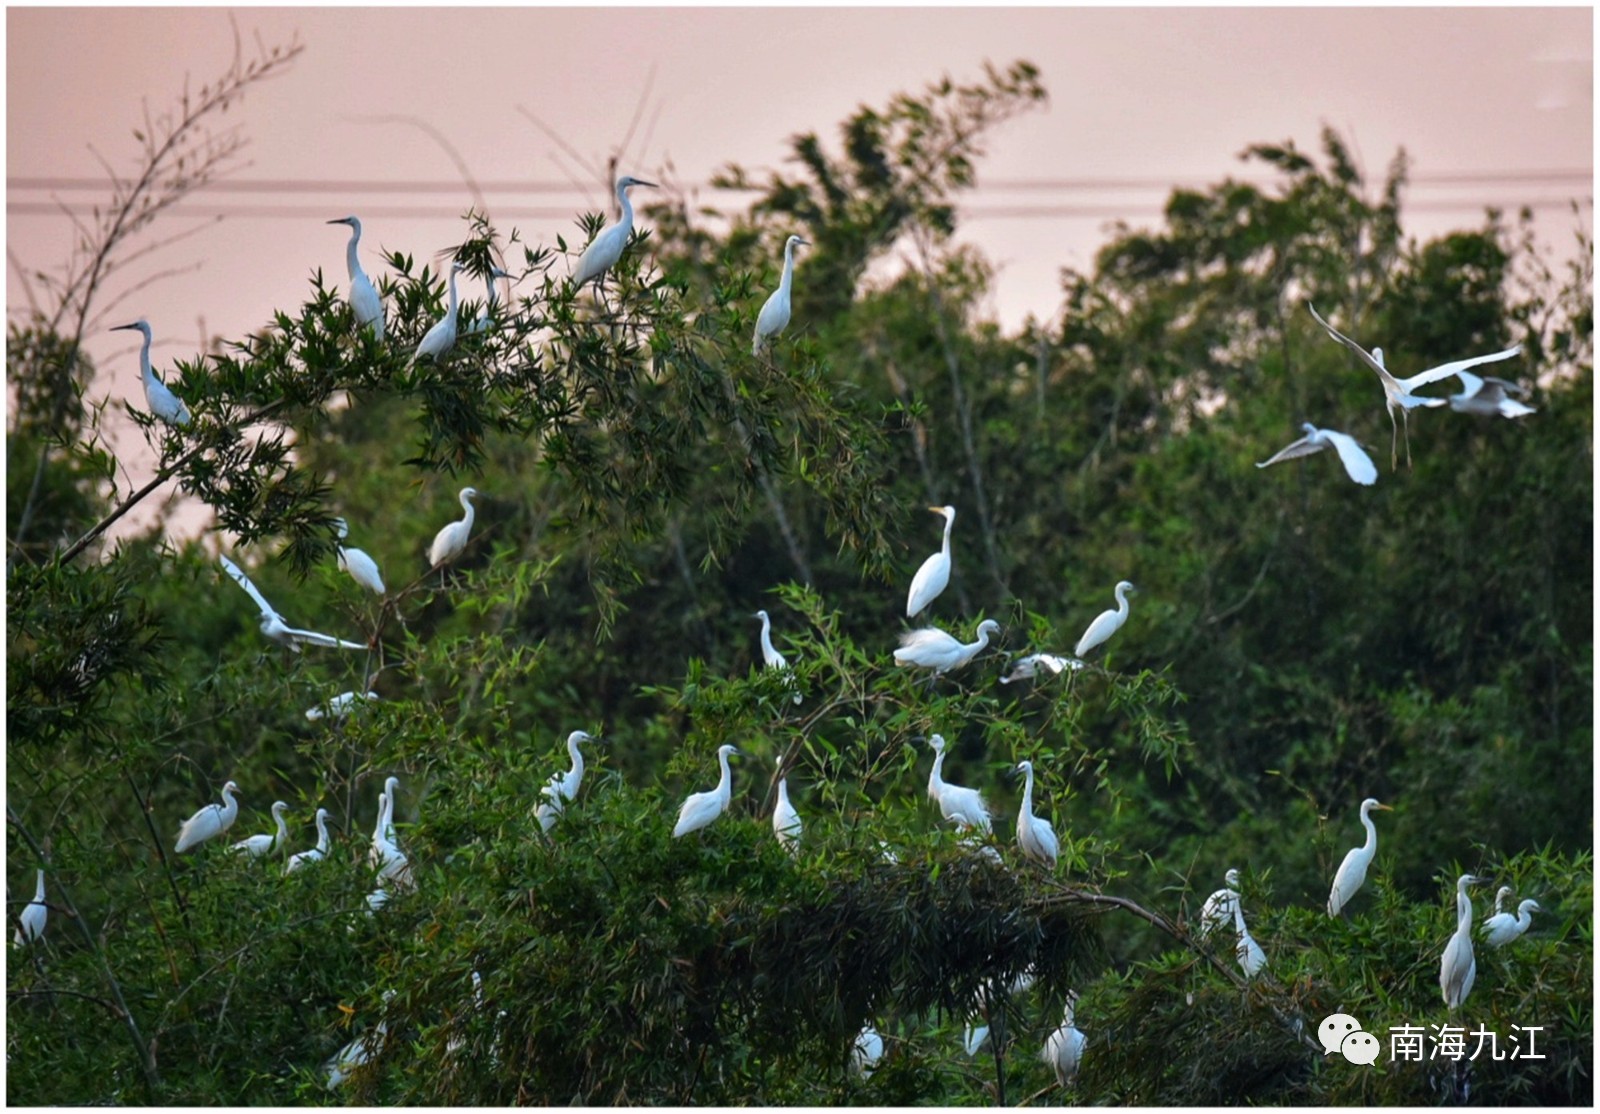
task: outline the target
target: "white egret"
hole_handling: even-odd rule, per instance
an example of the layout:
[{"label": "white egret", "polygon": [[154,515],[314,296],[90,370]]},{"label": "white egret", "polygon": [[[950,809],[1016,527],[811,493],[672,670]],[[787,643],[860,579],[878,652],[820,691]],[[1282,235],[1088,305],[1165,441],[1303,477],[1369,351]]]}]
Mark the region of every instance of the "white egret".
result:
[{"label": "white egret", "polygon": [[285,868],[285,874],[295,871],[307,864],[322,861],[328,853],[330,845],[327,821],[329,814],[327,808],[318,808],[315,817],[315,823],[318,834],[317,842],[314,848],[296,854],[290,857]]},{"label": "white egret", "polygon": [[882,1038],[874,1027],[869,1023],[863,1027],[854,1040],[851,1051],[851,1068],[864,1079],[869,1078],[884,1056],[884,1043]]},{"label": "white egret", "polygon": [[[1352,352],[1377,374],[1386,397],[1386,404],[1392,427],[1391,469],[1398,466],[1398,441],[1402,425],[1406,432],[1407,464],[1411,465],[1407,414],[1411,408],[1446,406],[1447,399],[1418,396],[1414,393],[1417,388],[1441,380],[1478,365],[1510,358],[1522,351],[1520,345],[1498,353],[1451,362],[1427,370],[1405,379],[1397,379],[1386,369],[1381,348],[1376,348],[1369,352],[1326,322],[1308,301],[1311,314],[1332,337]],[[1398,426],[1395,421],[1397,411],[1402,419]]]},{"label": "white egret", "polygon": [[803,826],[800,817],[790,801],[786,785],[786,778],[782,778],[778,785],[778,795],[772,818],[775,835],[781,844],[792,854],[797,852]]},{"label": "white egret", "polygon": [[368,861],[375,868],[381,868],[396,849],[389,837],[389,791],[386,787],[380,794],[378,800],[378,810],[370,843]]},{"label": "white egret", "polygon": [[459,305],[456,277],[466,266],[458,261],[452,263],[448,277],[448,305],[444,316],[432,325],[422,339],[409,362],[408,367],[425,357],[438,361],[454,346],[458,332],[457,310]]},{"label": "white egret", "polygon": [[629,176],[623,176],[617,180],[615,190],[621,210],[621,217],[617,222],[603,228],[583,252],[570,279],[575,292],[591,281],[602,284],[604,275],[620,258],[632,231],[634,212],[626,191],[633,186],[643,186],[655,188],[655,184]]},{"label": "white egret", "polygon": [[387,804],[380,809],[382,816],[382,833],[385,840],[397,846],[393,820],[394,811],[397,806],[398,792],[400,785],[400,779],[394,776],[390,776],[385,779],[385,784],[381,794],[387,797]]},{"label": "white egret", "polygon": [[1508,394],[1526,394],[1525,388],[1505,380],[1492,377],[1479,377],[1464,371],[1456,371],[1456,375],[1462,385],[1462,391],[1447,400],[1454,411],[1485,416],[1498,415],[1511,420],[1536,413],[1535,409],[1511,398]]},{"label": "white egret", "polygon": [[717,786],[712,790],[690,795],[682,805],[672,834],[675,839],[708,826],[728,808],[731,798],[731,776],[728,761],[729,755],[738,753],[737,748],[730,744],[722,744],[717,751],[720,768],[720,778]]},{"label": "white egret", "polygon": [[[386,589],[375,561],[360,548],[350,548],[340,545],[338,549],[338,567],[349,574],[359,585],[379,595],[383,595]],[[337,518],[338,538],[342,543],[348,533],[348,526],[345,518]]]},{"label": "white egret", "polygon": [[1018,763],[1017,769],[1025,774],[1025,785],[1017,825],[1017,842],[1024,854],[1042,863],[1053,870],[1057,861],[1059,850],[1059,841],[1049,821],[1035,815],[1032,810],[1034,771],[1032,762],[1025,760]]},{"label": "white egret", "polygon": [[1081,659],[1091,650],[1107,641],[1124,625],[1129,615],[1128,595],[1138,591],[1132,583],[1124,580],[1117,583],[1113,591],[1118,607],[1104,611],[1095,618],[1078,641],[1074,649],[1075,656]]},{"label": "white egret", "polygon": [[203,842],[221,834],[229,829],[237,817],[238,803],[233,795],[239,791],[237,784],[229,779],[221,790],[224,805],[210,804],[200,809],[181,825],[174,848],[176,853],[183,853]]},{"label": "white egret", "polygon": [[48,906],[45,899],[45,871],[40,867],[36,872],[36,892],[32,901],[26,905],[19,915],[19,927],[14,936],[14,943],[19,946],[42,940],[45,931],[48,914]]},{"label": "white egret", "polygon": [[954,506],[928,507],[931,512],[941,515],[945,520],[941,550],[927,558],[914,576],[908,594],[906,613],[907,618],[913,617],[928,607],[936,597],[942,593],[948,585],[952,567],[951,546],[951,536],[956,514]]},{"label": "white egret", "polygon": [[1080,1067],[1087,1044],[1086,1035],[1075,1026],[1075,1006],[1078,996],[1077,991],[1068,991],[1062,1024],[1047,1037],[1040,1057],[1052,1068],[1060,1086],[1067,1087],[1073,1083]]},{"label": "white egret", "polygon": [[376,692],[368,691],[363,695],[354,691],[348,691],[332,698],[323,704],[312,707],[305,712],[305,718],[314,721],[327,717],[342,720],[351,712],[356,703],[381,699]]},{"label": "white egret", "polygon": [[[354,1070],[368,1062],[375,1051],[381,1047],[387,1032],[387,1020],[380,1020],[373,1033],[348,1042],[325,1066],[328,1090],[337,1089],[351,1074]],[[383,1001],[386,1005],[394,997],[394,990],[384,992]]]},{"label": "white egret", "polygon": [[459,557],[468,543],[475,516],[475,510],[470,500],[479,497],[479,493],[473,487],[465,487],[459,492],[458,499],[464,510],[463,518],[448,524],[439,530],[430,546],[429,557],[431,568],[436,568]]},{"label": "white egret", "polygon": [[249,594],[260,610],[259,628],[264,636],[298,653],[302,644],[353,650],[364,650],[368,648],[366,643],[349,641],[316,632],[289,627],[280,614],[275,611],[245,573],[225,555],[219,557],[223,569]]},{"label": "white egret", "polygon": [[935,676],[965,664],[987,647],[990,634],[999,632],[1000,628],[996,621],[986,619],[979,624],[974,642],[964,645],[953,636],[937,628],[924,628],[901,634],[901,647],[893,652],[894,659],[899,664],[932,669]]},{"label": "white egret", "polygon": [[536,808],[536,816],[544,831],[550,831],[564,810],[565,803],[576,799],[585,770],[584,759],[578,744],[592,740],[592,736],[582,730],[575,730],[568,735],[566,746],[572,765],[568,772],[554,774],[540,792],[547,799]]},{"label": "white egret", "polygon": [[1456,888],[1457,926],[1441,956],[1440,984],[1445,1003],[1450,1010],[1458,1009],[1469,995],[1475,980],[1476,966],[1471,934],[1473,913],[1471,900],[1466,891],[1468,886],[1484,880],[1463,873],[1458,879]]},{"label": "white egret", "polygon": [[778,288],[770,295],[759,312],[755,327],[752,355],[759,356],[762,349],[771,343],[772,339],[782,332],[791,319],[791,295],[794,260],[794,250],[796,246],[808,246],[810,242],[797,235],[790,235],[785,242],[783,268]]},{"label": "white egret", "polygon": [[358,249],[361,233],[361,222],[354,215],[328,221],[329,224],[345,224],[351,228],[352,234],[347,246],[347,268],[350,284],[349,302],[359,326],[370,326],[379,340],[383,339],[385,328],[383,304],[376,288],[363,270],[359,260]]},{"label": "white egret", "polygon": [[481,334],[490,330],[495,324],[494,317],[498,302],[496,280],[511,277],[509,273],[496,266],[491,266],[485,275],[486,287],[486,302],[484,308],[468,329],[469,335]]},{"label": "white egret", "polygon": [[[768,613],[764,610],[758,610],[753,617],[761,621],[760,641],[763,658],[767,668],[776,671],[785,676],[787,682],[792,687],[796,684],[792,671],[784,655],[774,647],[771,637],[771,623]],[[797,689],[793,694],[793,703],[800,704],[803,699],[802,695]]]},{"label": "white egret", "polygon": [[1499,912],[1487,918],[1483,923],[1483,935],[1486,942],[1493,947],[1503,947],[1526,933],[1531,926],[1531,912],[1536,911],[1543,912],[1542,908],[1534,899],[1524,899],[1519,905],[1515,916],[1508,912]]},{"label": "white egret", "polygon": [[929,737],[928,744],[934,753],[934,760],[928,783],[928,796],[939,805],[943,818],[952,821],[962,830],[974,828],[986,833],[991,832],[991,817],[981,795],[977,790],[948,783],[941,777],[946,743],[941,735],[936,734]]},{"label": "white egret", "polygon": [[187,407],[153,372],[150,359],[150,350],[152,342],[152,330],[147,320],[142,318],[130,324],[115,327],[110,331],[138,330],[143,336],[140,358],[141,373],[148,409],[158,418],[169,425],[184,426],[190,424],[191,416]]},{"label": "white egret", "polygon": [[1319,428],[1308,422],[1302,424],[1305,436],[1291,443],[1266,461],[1257,463],[1256,468],[1265,468],[1284,461],[1318,453],[1330,447],[1334,448],[1350,479],[1364,486],[1371,486],[1377,478],[1376,465],[1355,439],[1339,431]]},{"label": "white egret", "polygon": [[981,1023],[979,1016],[975,1016],[965,1024],[963,1035],[963,1049],[968,1057],[975,1056],[989,1036],[990,1030],[989,1025]]},{"label": "white egret", "polygon": [[1247,928],[1242,911],[1242,902],[1236,899],[1232,904],[1233,918],[1237,934],[1236,957],[1247,979],[1252,979],[1265,968],[1267,960],[1263,950],[1250,934]]},{"label": "white egret", "polygon": [[1008,671],[1000,680],[1003,685],[1018,680],[1035,678],[1040,668],[1057,675],[1066,670],[1079,671],[1086,665],[1079,659],[1059,656],[1046,653],[1037,653],[1018,658],[1012,662]]},{"label": "white egret", "polygon": [[380,797],[381,810],[379,822],[385,833],[379,844],[381,865],[378,871],[379,883],[389,883],[397,890],[405,891],[414,888],[414,877],[408,857],[398,846],[394,839],[392,819],[395,802],[393,797],[386,794]]},{"label": "white egret", "polygon": [[390,896],[386,888],[378,887],[368,894],[365,900],[368,907],[367,916],[371,916],[386,905]]},{"label": "white egret", "polygon": [[1327,907],[1330,916],[1338,916],[1364,883],[1367,871],[1377,851],[1377,831],[1369,815],[1373,811],[1392,811],[1391,806],[1380,804],[1376,799],[1368,798],[1362,802],[1359,812],[1361,822],[1366,832],[1366,839],[1363,846],[1349,850],[1337,870],[1331,889]]},{"label": "white egret", "polygon": [[1494,910],[1495,914],[1499,914],[1505,912],[1505,902],[1511,897],[1514,892],[1513,886],[1503,886],[1498,889],[1495,897]]},{"label": "white egret", "polygon": [[276,825],[275,833],[258,834],[232,844],[232,850],[245,852],[250,858],[258,858],[273,852],[281,853],[286,849],[287,831],[284,815],[289,807],[285,801],[275,801],[271,808],[271,813]]},{"label": "white egret", "polygon": [[1198,933],[1203,937],[1208,935],[1213,931],[1226,925],[1233,919],[1232,911],[1240,896],[1237,890],[1241,873],[1236,869],[1229,868],[1225,874],[1225,887],[1214,892],[1206,899],[1200,911],[1198,922]]}]

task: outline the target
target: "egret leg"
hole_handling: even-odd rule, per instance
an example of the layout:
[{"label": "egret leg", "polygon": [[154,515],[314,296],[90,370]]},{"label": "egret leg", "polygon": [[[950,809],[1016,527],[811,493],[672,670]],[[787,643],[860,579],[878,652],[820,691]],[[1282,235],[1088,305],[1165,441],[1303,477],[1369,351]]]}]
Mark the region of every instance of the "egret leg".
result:
[{"label": "egret leg", "polygon": [[1398,465],[1398,447],[1399,427],[1395,419],[1395,408],[1391,405],[1389,409],[1389,415],[1391,419],[1392,434],[1391,451],[1391,471],[1397,470]]}]

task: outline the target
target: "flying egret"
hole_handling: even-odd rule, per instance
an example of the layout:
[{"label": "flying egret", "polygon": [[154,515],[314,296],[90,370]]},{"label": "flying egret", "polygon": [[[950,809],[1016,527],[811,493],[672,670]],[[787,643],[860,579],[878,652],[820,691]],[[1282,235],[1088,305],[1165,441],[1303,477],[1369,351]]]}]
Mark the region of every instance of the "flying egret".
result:
[{"label": "flying egret", "polygon": [[361,222],[354,215],[332,220],[325,223],[348,225],[352,231],[346,253],[350,287],[349,302],[359,326],[371,326],[378,340],[383,338],[385,327],[383,304],[376,288],[363,270],[359,260],[358,247],[361,235]]},{"label": "flying egret", "polygon": [[[375,561],[360,548],[347,548],[341,544],[338,548],[338,567],[349,574],[359,585],[379,595],[383,595],[386,589]],[[345,518],[337,518],[338,539],[342,542],[348,534],[348,526]]]},{"label": "flying egret", "polygon": [[458,331],[457,311],[458,307],[458,295],[456,277],[466,266],[458,261],[452,263],[448,278],[448,307],[443,317],[432,325],[419,344],[407,367],[426,357],[438,362],[454,346]]},{"label": "flying egret", "polygon": [[786,785],[786,778],[782,778],[778,785],[778,796],[772,817],[775,834],[780,843],[792,854],[797,852],[803,825],[800,818],[790,801]]},{"label": "flying egret", "polygon": [[[380,1020],[373,1033],[353,1040],[345,1045],[325,1066],[328,1090],[335,1090],[351,1075],[354,1070],[368,1062],[375,1051],[381,1047],[387,1032],[387,1020]],[[394,991],[384,991],[383,1001],[386,1005],[394,996]]]},{"label": "flying egret", "polygon": [[883,1039],[871,1024],[866,1023],[856,1037],[851,1048],[851,1068],[864,1079],[869,1078],[882,1059],[884,1052],[884,1044]]},{"label": "flying egret", "polygon": [[[1407,465],[1411,466],[1411,455],[1409,450],[1408,413],[1412,408],[1442,406],[1447,404],[1447,399],[1418,396],[1414,393],[1417,388],[1444,379],[1480,364],[1508,359],[1520,353],[1521,345],[1493,354],[1446,363],[1404,379],[1397,379],[1386,369],[1381,348],[1376,348],[1369,352],[1336,330],[1318,314],[1313,305],[1307,302],[1312,315],[1334,339],[1351,351],[1378,375],[1386,397],[1386,405],[1392,426],[1391,469],[1398,466],[1398,442],[1402,425],[1406,431]],[[1402,419],[1398,426],[1395,421],[1397,411]]]},{"label": "flying egret", "polygon": [[770,344],[774,338],[784,330],[791,318],[791,295],[794,260],[794,250],[796,246],[809,246],[810,242],[797,235],[790,235],[785,242],[783,268],[778,288],[767,299],[759,313],[755,327],[752,355],[759,356],[762,349]]},{"label": "flying egret", "polygon": [[730,744],[722,744],[717,752],[720,769],[720,778],[717,786],[712,790],[690,795],[682,805],[672,834],[675,839],[708,826],[728,807],[731,799],[731,776],[728,761],[729,755],[738,753],[737,748]]},{"label": "flying egret", "polygon": [[1232,903],[1232,913],[1237,934],[1236,957],[1247,979],[1253,979],[1266,965],[1267,959],[1263,950],[1250,934],[1247,928],[1242,911],[1242,902],[1236,899]]},{"label": "flying egret", "polygon": [[1073,1083],[1080,1067],[1087,1044],[1086,1035],[1075,1026],[1075,1007],[1078,996],[1077,991],[1068,991],[1062,1024],[1047,1037],[1041,1057],[1052,1068],[1060,1086],[1067,1087]]},{"label": "flying egret", "polygon": [[583,252],[570,279],[575,292],[593,280],[598,285],[602,284],[604,273],[619,260],[632,230],[634,213],[626,191],[633,186],[643,186],[655,188],[655,184],[629,176],[623,176],[617,180],[615,190],[622,214],[618,221],[602,229]]},{"label": "flying egret", "polygon": [[1498,912],[1483,921],[1483,935],[1486,942],[1493,947],[1503,947],[1526,933],[1531,926],[1531,912],[1536,911],[1543,912],[1542,908],[1534,899],[1527,899],[1520,902],[1516,915],[1506,912]]},{"label": "flying egret", "polygon": [[1057,861],[1059,850],[1058,839],[1049,821],[1035,815],[1032,810],[1034,771],[1032,762],[1025,760],[1018,763],[1017,769],[1025,774],[1025,785],[1017,825],[1017,842],[1024,854],[1044,864],[1053,870]]},{"label": "flying egret", "polygon": [[981,795],[977,790],[948,783],[941,777],[946,743],[941,735],[936,734],[929,737],[928,744],[935,754],[928,782],[928,796],[939,805],[943,819],[952,820],[962,831],[973,827],[985,833],[991,832],[991,818]]},{"label": "flying egret", "polygon": [[979,624],[974,642],[964,645],[951,635],[937,628],[925,628],[901,634],[901,648],[894,651],[894,659],[899,664],[932,669],[935,676],[965,664],[988,646],[990,633],[998,633],[1000,627],[996,621],[986,619]]},{"label": "flying egret", "polygon": [[536,816],[544,831],[549,831],[563,812],[566,802],[575,801],[585,770],[584,759],[578,744],[592,740],[592,736],[581,730],[575,730],[568,735],[566,746],[572,765],[568,772],[554,774],[540,792],[547,799],[536,808]]},{"label": "flying egret", "polygon": [[183,853],[203,842],[221,834],[229,829],[237,817],[238,804],[233,795],[239,791],[237,784],[229,779],[220,791],[224,804],[210,804],[200,809],[181,825],[174,848],[175,853]]},{"label": "flying egret", "polygon": [[431,568],[437,568],[443,564],[454,560],[464,551],[469,539],[475,516],[475,510],[470,500],[479,497],[479,493],[473,487],[466,487],[459,492],[458,499],[464,509],[464,518],[447,524],[439,530],[430,546],[429,557]]},{"label": "flying egret", "polygon": [[1508,397],[1509,394],[1526,394],[1525,388],[1505,380],[1492,377],[1480,377],[1464,371],[1456,371],[1456,375],[1462,385],[1462,391],[1447,400],[1454,411],[1485,416],[1498,415],[1511,420],[1536,413],[1535,409]]},{"label": "flying egret", "polygon": [[1456,889],[1457,927],[1441,956],[1440,984],[1445,1004],[1452,1011],[1460,1007],[1470,993],[1475,979],[1476,967],[1471,935],[1473,913],[1471,900],[1466,891],[1468,886],[1485,880],[1464,873],[1458,879]]},{"label": "flying egret", "polygon": [[143,336],[140,358],[141,375],[143,382],[148,409],[166,424],[176,426],[187,426],[192,419],[187,407],[153,372],[150,359],[150,350],[152,342],[152,330],[147,320],[142,318],[130,324],[115,327],[110,331],[138,330]]},{"label": "flying egret", "polygon": [[[771,624],[769,614],[764,610],[758,610],[753,616],[761,621],[760,641],[763,658],[767,668],[776,671],[785,676],[787,682],[792,688],[796,684],[792,671],[784,655],[774,647],[771,637]],[[793,703],[800,704],[803,699],[802,695],[797,689],[793,694]]]},{"label": "flying egret", "polygon": [[1256,464],[1256,468],[1265,468],[1284,461],[1318,453],[1330,447],[1334,448],[1351,480],[1366,487],[1372,485],[1377,477],[1377,469],[1370,457],[1352,437],[1339,431],[1319,428],[1308,422],[1302,424],[1305,436],[1293,442],[1267,460]]},{"label": "flying egret", "polygon": [[275,801],[271,808],[271,813],[276,825],[276,832],[255,835],[232,844],[232,850],[245,852],[250,858],[258,858],[273,852],[281,853],[286,849],[287,829],[284,819],[284,814],[289,807],[285,801]]},{"label": "flying egret", "polygon": [[305,718],[314,721],[327,717],[342,720],[352,711],[354,706],[360,702],[380,699],[376,692],[368,691],[363,695],[354,691],[346,691],[323,704],[312,707],[305,712]]},{"label": "flying egret", "polygon": [[1241,872],[1230,868],[1225,872],[1225,887],[1213,892],[1205,901],[1200,911],[1198,923],[1198,933],[1203,937],[1224,926],[1232,920],[1232,908],[1239,900],[1240,895],[1237,890]]},{"label": "flying egret", "polygon": [[264,636],[299,654],[301,644],[306,644],[352,650],[364,650],[368,648],[365,643],[344,640],[316,632],[289,627],[280,614],[275,611],[245,573],[225,555],[220,555],[220,562],[225,571],[249,594],[260,610],[259,628]]},{"label": "flying egret", "polygon": [[1095,618],[1077,642],[1074,652],[1075,656],[1081,659],[1092,649],[1106,642],[1125,624],[1129,614],[1128,595],[1138,591],[1132,583],[1124,580],[1117,583],[1114,590],[1114,596],[1118,605],[1116,609],[1108,609]]},{"label": "flying egret", "polygon": [[906,613],[907,618],[913,617],[928,607],[936,597],[942,593],[948,585],[952,567],[951,548],[951,535],[956,515],[954,506],[928,507],[931,512],[941,515],[945,519],[941,549],[927,558],[914,576],[908,594]]},{"label": "flying egret", "polygon": [[294,854],[288,861],[285,868],[285,874],[292,872],[307,864],[322,861],[329,851],[329,835],[327,827],[328,812],[327,808],[318,808],[315,817],[315,823],[318,834],[317,842],[314,848]]},{"label": "flying egret", "polygon": [[490,330],[495,325],[494,316],[498,304],[496,280],[511,277],[510,273],[503,270],[496,266],[491,266],[485,275],[486,287],[486,302],[483,310],[468,328],[468,335],[480,334]]},{"label": "flying egret", "polygon": [[1078,659],[1059,656],[1046,653],[1037,653],[1018,658],[1011,663],[1009,670],[1000,680],[1002,684],[1036,677],[1041,667],[1054,675],[1069,669],[1075,672],[1082,669],[1086,663]]},{"label": "flying egret", "polygon": [[36,892],[33,900],[25,906],[19,915],[19,927],[14,936],[14,943],[19,946],[42,940],[45,931],[48,914],[48,906],[45,900],[45,871],[40,867],[36,872]]},{"label": "flying egret", "polygon": [[1380,804],[1376,799],[1368,798],[1362,802],[1359,812],[1361,822],[1366,832],[1366,840],[1362,846],[1348,851],[1335,875],[1327,906],[1330,916],[1338,916],[1364,883],[1367,871],[1377,851],[1377,831],[1369,815],[1373,810],[1392,811],[1391,806]]}]

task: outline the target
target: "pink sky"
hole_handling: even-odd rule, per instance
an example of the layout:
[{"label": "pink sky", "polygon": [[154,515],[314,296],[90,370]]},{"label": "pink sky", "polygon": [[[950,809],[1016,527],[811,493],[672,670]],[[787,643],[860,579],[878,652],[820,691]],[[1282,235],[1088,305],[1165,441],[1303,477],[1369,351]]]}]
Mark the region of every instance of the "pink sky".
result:
[{"label": "pink sky", "polygon": [[[849,111],[948,75],[976,79],[983,63],[1028,59],[1040,68],[1052,102],[1000,129],[979,169],[980,183],[1070,182],[1051,190],[981,187],[962,232],[1000,268],[991,310],[1007,326],[1057,313],[1059,268],[1088,266],[1113,212],[1136,224],[1153,223],[1170,184],[1202,185],[1242,171],[1235,155],[1249,143],[1289,139],[1314,152],[1324,123],[1349,136],[1374,179],[1402,144],[1413,158],[1408,231],[1418,236],[1481,223],[1481,205],[1579,200],[1589,228],[1593,162],[1592,13],[1588,7],[1505,9],[591,9],[236,9],[242,34],[281,44],[297,31],[307,50],[284,76],[252,90],[235,115],[252,141],[235,186],[268,181],[459,182],[454,165],[421,130],[371,117],[413,115],[446,133],[480,182],[565,182],[578,171],[515,107],[525,105],[596,162],[622,139],[653,66],[651,142],[624,169],[649,178],[670,162],[676,181],[696,184],[730,161],[758,170],[781,165],[789,135],[815,129],[828,142]],[[27,213],[53,194],[17,185],[22,178],[100,178],[91,144],[117,168],[132,169],[142,97],[164,110],[188,76],[197,86],[223,69],[233,37],[223,9],[11,9],[7,13],[7,248],[31,268],[51,268],[67,255],[71,226],[61,215]],[[365,222],[364,257],[374,271],[379,245],[425,257],[462,238],[458,215],[472,203],[465,187],[428,193],[234,191],[201,196],[196,209],[233,215],[122,276],[126,285],[167,267],[199,267],[158,282],[116,310],[114,323],[146,315],[157,330],[156,366],[196,352],[201,331],[235,337],[302,299],[317,266],[343,286],[344,230],[322,222],[354,211]],[[490,193],[490,212],[561,214],[500,217],[535,242],[573,231],[577,211],[604,203],[599,188],[550,194]],[[89,338],[90,351],[110,372],[114,397],[137,397],[137,362],[122,333]],[[1558,205],[1542,209],[1541,232],[1564,252],[1575,220]],[[13,268],[8,268],[7,310],[26,306]],[[1151,183],[1139,188],[1082,186],[1105,178]],[[169,233],[197,221],[178,210],[161,226]],[[89,191],[53,195],[86,206],[104,195]],[[1458,174],[1532,177],[1448,183]]]}]

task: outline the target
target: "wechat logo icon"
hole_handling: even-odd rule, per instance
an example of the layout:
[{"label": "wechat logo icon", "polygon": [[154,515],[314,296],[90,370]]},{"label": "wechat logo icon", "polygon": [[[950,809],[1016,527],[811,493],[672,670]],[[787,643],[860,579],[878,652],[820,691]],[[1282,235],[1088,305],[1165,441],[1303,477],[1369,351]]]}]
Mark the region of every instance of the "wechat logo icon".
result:
[{"label": "wechat logo icon", "polygon": [[1349,1014],[1335,1013],[1327,1017],[1320,1023],[1318,1031],[1319,1039],[1327,1055],[1341,1053],[1351,1063],[1361,1065],[1373,1065],[1378,1058],[1381,1047],[1377,1037],[1363,1031],[1358,1020]]}]

